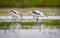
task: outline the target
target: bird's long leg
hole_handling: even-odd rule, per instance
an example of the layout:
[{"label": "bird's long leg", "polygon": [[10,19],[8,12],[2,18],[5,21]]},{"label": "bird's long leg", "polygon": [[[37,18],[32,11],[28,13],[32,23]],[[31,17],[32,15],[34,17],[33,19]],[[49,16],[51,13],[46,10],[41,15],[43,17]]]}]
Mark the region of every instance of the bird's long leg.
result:
[{"label": "bird's long leg", "polygon": [[[16,16],[14,19],[14,24],[16,24]],[[14,25],[14,30],[16,27],[16,25]]]},{"label": "bird's long leg", "polygon": [[16,22],[16,16],[15,18],[15,24]]},{"label": "bird's long leg", "polygon": [[12,26],[13,24],[13,28],[12,31],[15,32],[16,24],[15,26],[16,21],[16,17],[13,17],[12,22],[13,20]]},{"label": "bird's long leg", "polygon": [[35,18],[33,14],[33,19],[35,22]]},{"label": "bird's long leg", "polygon": [[33,18],[36,18],[34,16],[33,14]]},{"label": "bird's long leg", "polygon": [[11,25],[15,24],[14,23],[14,17],[12,17],[12,21]]},{"label": "bird's long leg", "polygon": [[47,14],[44,15],[49,19]]},{"label": "bird's long leg", "polygon": [[21,15],[21,23],[23,19],[22,17],[22,13]]},{"label": "bird's long leg", "polygon": [[37,18],[37,24],[38,22],[38,16]]},{"label": "bird's long leg", "polygon": [[33,17],[35,21],[35,24],[39,23],[38,22],[38,16],[36,16],[34,15]]},{"label": "bird's long leg", "polygon": [[14,16],[12,16],[12,18],[11,27],[10,27],[14,33],[14,26],[13,28],[14,22]]},{"label": "bird's long leg", "polygon": [[35,24],[37,24],[38,20],[37,16],[34,16]]},{"label": "bird's long leg", "polygon": [[36,16],[36,24],[38,24],[38,16]]},{"label": "bird's long leg", "polygon": [[[21,19],[20,19],[22,23],[23,18],[22,18],[22,14],[20,14],[20,17]],[[19,26],[19,30],[21,27],[22,26]],[[21,23],[21,25],[22,25],[22,24]]]},{"label": "bird's long leg", "polygon": [[35,24],[35,19],[33,15],[33,20],[31,21],[34,21],[34,24],[32,25],[36,25]]}]

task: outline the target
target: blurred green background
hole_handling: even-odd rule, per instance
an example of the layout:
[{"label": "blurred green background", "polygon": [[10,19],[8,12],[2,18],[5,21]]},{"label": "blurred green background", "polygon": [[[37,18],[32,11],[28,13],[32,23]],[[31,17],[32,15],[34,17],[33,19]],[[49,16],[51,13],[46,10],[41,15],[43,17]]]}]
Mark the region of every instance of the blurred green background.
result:
[{"label": "blurred green background", "polygon": [[0,7],[59,7],[60,5],[60,0],[0,0]]}]

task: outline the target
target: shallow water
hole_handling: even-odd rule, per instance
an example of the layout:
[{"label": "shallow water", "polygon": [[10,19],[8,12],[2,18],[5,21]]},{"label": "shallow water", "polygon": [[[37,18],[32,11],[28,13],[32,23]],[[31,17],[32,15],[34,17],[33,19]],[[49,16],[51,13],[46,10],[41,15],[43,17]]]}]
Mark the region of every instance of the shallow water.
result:
[{"label": "shallow water", "polygon": [[46,26],[42,24],[41,26],[37,25],[31,26],[20,26],[20,27],[19,29],[19,24],[15,24],[12,26],[17,25],[15,29],[12,28],[8,29],[3,30],[5,29],[0,29],[0,38],[60,38],[60,28],[58,28],[55,26]]}]

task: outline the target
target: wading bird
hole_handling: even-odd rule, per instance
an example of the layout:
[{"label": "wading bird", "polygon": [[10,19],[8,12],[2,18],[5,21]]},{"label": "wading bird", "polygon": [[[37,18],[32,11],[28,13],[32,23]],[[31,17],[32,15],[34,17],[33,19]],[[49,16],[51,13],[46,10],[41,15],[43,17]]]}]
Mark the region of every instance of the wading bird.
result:
[{"label": "wading bird", "polygon": [[[19,12],[15,10],[9,10],[9,15],[12,17],[12,21],[11,25],[13,30],[13,32],[16,27],[16,25],[14,25],[14,22],[16,22],[16,18],[20,18],[22,21],[22,14],[19,14]],[[19,26],[19,28],[20,28],[20,27]]]},{"label": "wading bird", "polygon": [[21,18],[22,20],[22,14],[19,14],[18,11],[14,10],[9,10],[9,15],[12,16],[12,24],[14,21],[14,19],[16,23],[16,18]]},{"label": "wading bird", "polygon": [[34,10],[36,11],[30,11],[32,14],[34,19],[35,18],[37,21],[38,23],[38,17],[47,17],[47,18],[49,17],[45,14],[44,14],[40,11]]}]

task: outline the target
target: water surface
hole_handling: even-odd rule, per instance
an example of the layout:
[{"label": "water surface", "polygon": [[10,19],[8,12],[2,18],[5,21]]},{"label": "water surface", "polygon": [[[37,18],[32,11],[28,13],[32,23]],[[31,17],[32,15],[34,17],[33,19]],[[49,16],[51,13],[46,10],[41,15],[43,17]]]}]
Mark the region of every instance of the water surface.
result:
[{"label": "water surface", "polygon": [[0,38],[60,38],[60,28],[59,28],[55,26],[46,26],[42,24],[41,26],[37,25],[31,26],[20,26],[20,27],[19,29],[19,24],[15,24],[17,25],[15,29],[12,28],[8,29],[3,30],[5,29],[0,29]]}]

